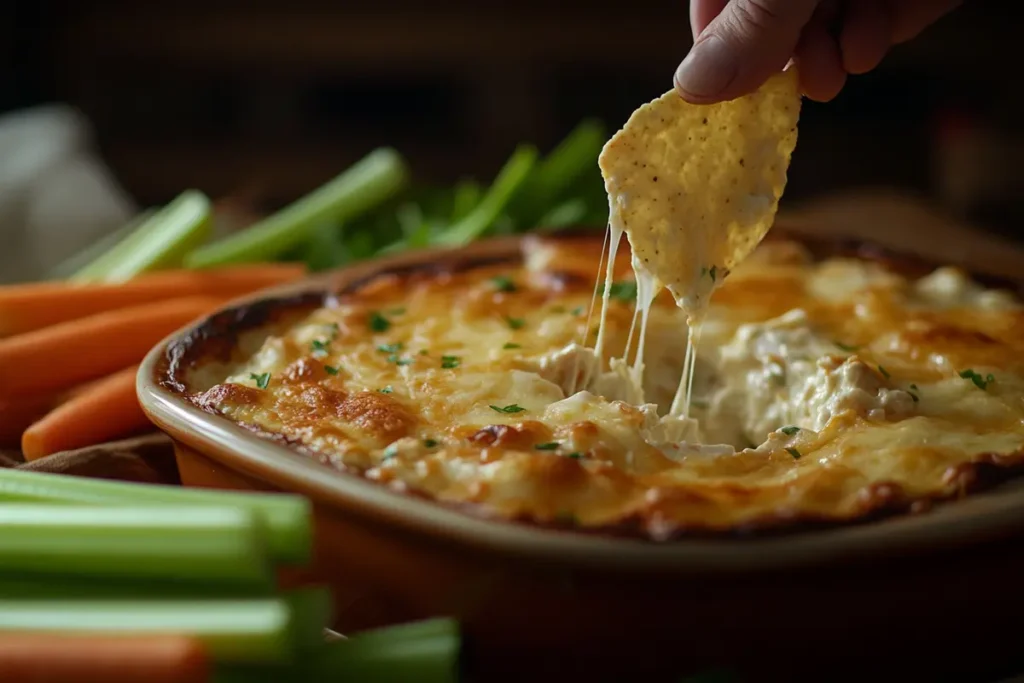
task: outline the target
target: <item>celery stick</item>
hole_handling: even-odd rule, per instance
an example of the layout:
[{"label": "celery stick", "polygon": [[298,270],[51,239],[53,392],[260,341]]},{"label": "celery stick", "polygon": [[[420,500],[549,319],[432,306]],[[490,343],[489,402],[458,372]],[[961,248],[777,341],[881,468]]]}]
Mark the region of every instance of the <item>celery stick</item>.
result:
[{"label": "celery stick", "polygon": [[73,576],[129,577],[202,582],[220,582],[258,586],[273,585],[274,577],[266,557],[260,527],[253,514],[240,508],[186,506],[114,507],[24,504],[0,505],[0,571]]},{"label": "celery stick", "polygon": [[389,148],[382,148],[373,152],[326,184],[280,211],[235,234],[197,249],[185,258],[186,267],[207,268],[229,264],[270,260],[305,240],[317,225],[327,221],[344,222],[378,205],[399,191],[404,186],[407,175],[405,164],[397,152]]},{"label": "celery stick", "polygon": [[536,226],[539,231],[546,232],[569,226],[579,225],[586,215],[587,211],[587,204],[581,199],[576,198],[568,200],[554,207],[546,214],[539,219]]},{"label": "celery stick", "polygon": [[597,160],[606,138],[603,125],[598,121],[586,120],[578,125],[558,146],[542,159],[511,207],[509,211],[531,229],[541,216],[553,209],[552,205],[588,170],[597,168]]},{"label": "celery stick", "polygon": [[175,633],[194,637],[204,643],[213,659],[225,662],[282,663],[292,659],[294,652],[295,617],[285,599],[252,599],[248,600],[207,600],[170,601],[150,600],[124,601],[0,600],[0,632],[70,634],[133,634]]},{"label": "celery stick", "polygon": [[210,683],[322,683],[318,680],[314,682],[306,673],[301,665],[290,664],[280,665],[232,664],[234,665],[217,664],[214,668]]},{"label": "celery stick", "polygon": [[135,231],[142,223],[152,217],[155,212],[153,208],[140,213],[121,227],[100,239],[85,249],[67,259],[52,269],[48,275],[49,279],[64,279],[72,277],[77,271],[81,270],[110,251],[120,242]]},{"label": "celery stick", "polygon": [[210,200],[198,191],[191,190],[185,192],[141,223],[134,231],[106,253],[74,274],[70,280],[78,282],[117,282],[126,280],[147,271],[180,265],[185,254],[190,251],[207,238],[212,226],[212,210]]},{"label": "celery stick", "polygon": [[378,683],[413,681],[420,683],[446,683],[458,681],[461,644],[458,623],[449,619],[436,619],[427,621],[385,628],[357,635],[349,639],[325,644],[319,654],[311,661],[312,680],[332,680],[371,681]]},{"label": "celery stick", "polygon": [[506,206],[524,184],[535,165],[537,158],[537,151],[533,146],[526,145],[518,147],[500,172],[484,197],[470,213],[437,237],[436,244],[453,247],[465,245],[482,236],[502,214]]},{"label": "celery stick", "polygon": [[323,647],[324,639],[324,631],[330,624],[333,618],[333,604],[329,590],[324,587],[308,587],[290,591],[284,595],[295,618],[296,627],[293,631],[295,650],[301,652],[305,652]]},{"label": "celery stick", "polygon": [[451,219],[452,222],[456,222],[464,218],[476,207],[480,200],[482,193],[482,189],[477,181],[469,180],[464,180],[457,184],[454,191],[453,204]]},{"label": "celery stick", "polygon": [[341,226],[329,222],[320,224],[314,228],[302,250],[302,259],[306,264],[311,272],[317,272],[329,269],[338,265],[345,260],[345,247],[342,239]]},{"label": "celery stick", "polygon": [[120,482],[64,475],[39,473],[0,468],[0,502],[31,501],[125,506],[146,505],[197,505],[238,507],[249,511],[258,517],[263,525],[268,554],[275,560],[292,564],[303,564],[309,562],[312,540],[310,501],[300,496],[272,493],[246,493]]},{"label": "celery stick", "polygon": [[277,586],[256,586],[248,584],[240,585],[220,583],[198,583],[194,581],[169,581],[157,579],[146,580],[134,577],[94,577],[8,574],[4,573],[0,575],[0,600],[17,599],[46,600],[148,600],[211,599],[273,597]]}]

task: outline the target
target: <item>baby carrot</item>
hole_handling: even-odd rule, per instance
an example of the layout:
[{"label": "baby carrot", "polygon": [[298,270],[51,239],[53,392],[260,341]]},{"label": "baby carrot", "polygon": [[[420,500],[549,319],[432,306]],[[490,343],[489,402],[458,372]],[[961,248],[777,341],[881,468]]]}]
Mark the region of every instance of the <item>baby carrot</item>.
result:
[{"label": "baby carrot", "polygon": [[60,451],[80,448],[132,435],[150,425],[137,400],[135,385],[137,366],[133,366],[90,384],[81,391],[33,423],[25,431],[21,439],[21,448],[26,460],[31,461]]},{"label": "baby carrot", "polygon": [[171,270],[142,275],[120,284],[78,284],[63,282],[28,283],[0,286],[0,337],[20,334],[91,315],[120,308],[187,296],[235,297],[275,285],[297,280],[306,273],[305,265],[300,264],[281,263],[237,266],[205,271]]},{"label": "baby carrot", "polygon": [[9,634],[0,634],[0,674],[3,680],[42,683],[126,683],[140,681],[148,683],[204,683],[209,680],[210,668],[205,649],[197,639],[175,635],[130,636],[110,635],[81,636],[58,634]]},{"label": "baby carrot", "polygon": [[24,394],[37,394],[62,389],[118,371],[141,360],[152,346],[177,329],[215,308],[224,299],[212,297],[184,297],[155,303],[125,308],[98,314],[0,340],[0,399],[15,399]]}]

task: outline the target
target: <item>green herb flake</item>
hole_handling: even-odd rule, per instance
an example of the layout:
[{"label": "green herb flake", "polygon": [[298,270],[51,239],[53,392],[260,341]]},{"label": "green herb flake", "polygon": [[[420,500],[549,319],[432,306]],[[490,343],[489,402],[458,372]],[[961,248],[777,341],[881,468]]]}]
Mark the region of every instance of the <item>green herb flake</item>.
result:
[{"label": "green herb flake", "polygon": [[795,459],[801,459],[801,453],[795,448],[786,448],[785,450]]},{"label": "green herb flake", "polygon": [[509,293],[516,291],[516,286],[512,279],[507,276],[496,276],[490,280],[497,291]]},{"label": "green herb flake", "polygon": [[437,447],[438,441],[431,439],[424,439],[423,444],[426,448],[431,449]]},{"label": "green herb flake", "polygon": [[253,380],[257,383],[256,384],[259,389],[264,390],[268,387],[271,376],[271,373],[266,373],[259,374],[251,373],[249,378]]},{"label": "green herb flake", "polygon": [[451,369],[458,368],[461,362],[461,358],[457,356],[445,355],[441,357],[441,368],[446,369]]},{"label": "green herb flake", "polygon": [[556,450],[560,446],[559,442],[548,442],[534,445],[535,450],[547,451],[551,451]]},{"label": "green herb flake", "polygon": [[841,350],[847,352],[853,352],[857,351],[860,347],[858,346],[845,344],[839,341],[833,341],[834,345]]},{"label": "green herb flake", "polygon": [[393,443],[385,449],[382,454],[382,460],[388,460],[397,456],[398,453],[397,448]]},{"label": "green herb flake", "polygon": [[331,366],[324,366],[325,371],[330,375],[334,376],[339,374],[339,368]]},{"label": "green herb flake", "polygon": [[421,349],[418,353],[419,355],[424,356],[428,355],[429,354],[429,350],[427,349]]},{"label": "green herb flake", "polygon": [[494,405],[490,405],[489,407],[499,413],[513,414],[526,411],[526,409],[516,404],[510,404],[503,407],[498,406]]},{"label": "green herb flake", "polygon": [[888,379],[892,376],[890,374],[882,365],[878,365],[878,369],[879,373],[885,378]]},{"label": "green herb flake", "polygon": [[567,458],[574,459],[581,459],[583,456],[583,454],[579,452],[573,452],[566,455]]},{"label": "green herb flake", "polygon": [[583,314],[584,310],[584,306],[577,306],[571,310],[571,314],[578,317],[579,316]]},{"label": "green herb flake", "polygon": [[393,390],[391,386],[386,386],[386,387],[379,389],[379,393],[385,394],[389,394],[393,393]]},{"label": "green herb flake", "polygon": [[506,317],[505,320],[509,327],[514,330],[518,330],[524,327],[526,323],[525,319],[519,318]]},{"label": "green herb flake", "polygon": [[325,355],[329,352],[329,346],[330,342],[326,341],[318,340],[314,340],[311,344],[313,354],[316,356]]},{"label": "green herb flake", "polygon": [[788,436],[791,436],[795,434],[800,431],[800,428],[796,426],[787,426],[780,429],[779,431]]},{"label": "green herb flake", "polygon": [[327,326],[330,336],[331,341],[335,340],[340,334],[340,326],[336,323],[332,323]]},{"label": "green herb flake", "polygon": [[962,378],[971,380],[977,387],[983,390],[987,389],[988,384],[995,381],[994,375],[990,373],[984,377],[971,369],[960,371],[959,376]]},{"label": "green herb flake", "polygon": [[504,343],[503,349],[508,350],[513,349],[517,349],[521,348],[521,345],[516,343],[509,342],[505,344]]},{"label": "green herb flake", "polygon": [[635,281],[621,281],[612,283],[609,289],[609,297],[626,302],[636,301],[637,295],[637,285]]},{"label": "green herb flake", "polygon": [[393,353],[387,357],[387,362],[394,364],[398,366],[406,366],[411,364],[413,360],[409,358],[400,358],[397,354]]},{"label": "green herb flake", "polygon": [[403,350],[404,346],[402,342],[395,342],[395,343],[379,345],[377,348],[378,351],[383,353],[394,354],[399,352]]},{"label": "green herb flake", "polygon": [[379,312],[376,311],[371,313],[368,320],[368,324],[371,330],[375,332],[386,332],[391,326],[391,322],[383,315]]}]

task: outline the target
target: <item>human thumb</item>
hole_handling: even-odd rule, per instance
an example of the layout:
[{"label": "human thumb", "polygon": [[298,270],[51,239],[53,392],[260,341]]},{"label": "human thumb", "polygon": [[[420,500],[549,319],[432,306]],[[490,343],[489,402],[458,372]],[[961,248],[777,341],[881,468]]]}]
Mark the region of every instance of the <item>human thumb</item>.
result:
[{"label": "human thumb", "polygon": [[754,91],[772,75],[783,69],[793,54],[802,30],[814,13],[819,0],[730,0],[723,10],[699,35],[689,53],[677,69],[675,76],[676,88],[684,99],[694,103],[711,103],[734,99]]}]

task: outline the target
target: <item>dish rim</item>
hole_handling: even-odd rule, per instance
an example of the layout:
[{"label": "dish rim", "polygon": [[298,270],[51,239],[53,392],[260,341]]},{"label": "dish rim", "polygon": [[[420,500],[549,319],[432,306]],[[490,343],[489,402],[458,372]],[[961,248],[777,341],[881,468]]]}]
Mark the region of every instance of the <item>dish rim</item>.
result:
[{"label": "dish rim", "polygon": [[[999,539],[1024,530],[1024,479],[1020,478],[920,514],[905,513],[885,519],[823,529],[799,530],[766,537],[686,538],[661,543],[647,539],[583,534],[567,529],[540,527],[467,513],[426,499],[398,492],[351,474],[335,471],[283,445],[266,440],[221,417],[203,411],[158,383],[156,374],[169,346],[189,335],[216,314],[248,304],[321,291],[399,268],[423,264],[435,259],[515,258],[530,235],[485,240],[458,249],[431,249],[372,260],[238,298],[165,338],[149,352],[139,368],[136,385],[140,404],[151,420],[171,437],[235,471],[311,499],[405,531],[489,553],[599,570],[684,574],[745,573],[811,567],[876,557],[880,553],[892,556],[944,550]],[[870,248],[875,256],[913,262],[927,261],[852,240],[849,248]],[[807,244],[815,241],[802,235],[781,234]],[[580,239],[570,230],[556,239]],[[823,240],[835,247],[837,240]]]}]

